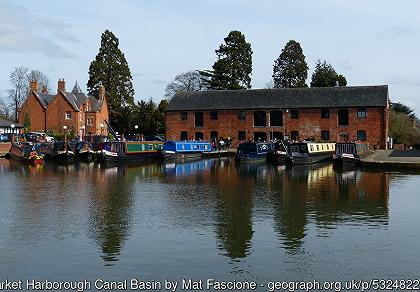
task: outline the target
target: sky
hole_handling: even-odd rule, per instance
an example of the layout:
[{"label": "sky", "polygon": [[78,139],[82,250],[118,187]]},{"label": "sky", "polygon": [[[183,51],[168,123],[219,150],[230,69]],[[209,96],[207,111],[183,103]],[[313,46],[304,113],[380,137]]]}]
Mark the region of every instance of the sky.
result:
[{"label": "sky", "polygon": [[119,40],[121,49],[125,55],[132,73],[136,100],[152,98],[157,102],[164,97],[165,87],[177,74],[192,70],[210,69],[216,59],[215,51],[231,30],[240,30],[252,45],[253,57],[252,88],[264,88],[271,79],[274,60],[279,56],[284,45],[292,38],[301,44],[309,67],[308,82],[318,59],[327,60],[339,74],[346,76],[349,86],[389,84],[390,101],[406,103],[420,115],[420,100],[418,92],[420,88],[420,1],[416,0],[281,0],[117,0],[112,1],[102,0],[60,0],[0,0],[0,97],[4,97],[10,87],[9,74],[16,66],[24,66],[42,71],[47,74],[55,91],[59,77],[66,79],[66,89],[70,91],[77,80],[83,91],[86,91],[89,65],[98,53],[101,35],[107,29],[113,32]]}]

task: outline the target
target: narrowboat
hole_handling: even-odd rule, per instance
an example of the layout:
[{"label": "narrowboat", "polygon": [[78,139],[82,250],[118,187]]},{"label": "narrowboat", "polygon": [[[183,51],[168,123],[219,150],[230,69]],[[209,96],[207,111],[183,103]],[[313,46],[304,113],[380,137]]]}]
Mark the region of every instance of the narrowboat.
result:
[{"label": "narrowboat", "polygon": [[269,156],[271,161],[276,164],[281,165],[286,164],[289,158],[290,152],[290,145],[288,141],[276,141],[274,145],[274,151]]},{"label": "narrowboat", "polygon": [[130,162],[135,162],[141,160],[152,158],[160,158],[162,149],[163,142],[155,141],[113,141],[111,142],[104,142],[102,145],[102,149],[99,155],[99,162],[111,163]]},{"label": "narrowboat", "polygon": [[274,151],[274,143],[270,142],[245,142],[238,145],[237,153],[235,157],[237,162],[263,162],[267,160],[268,155]]},{"label": "narrowboat", "polygon": [[372,153],[369,147],[369,143],[357,142],[345,142],[336,144],[336,149],[335,153],[333,157],[335,163],[341,165],[344,163],[353,164],[355,165],[359,163],[361,159],[367,156]]},{"label": "narrowboat", "polygon": [[335,143],[327,143],[305,142],[295,142],[290,145],[290,153],[288,159],[289,162],[294,165],[307,164],[311,164],[331,160],[335,151]]},{"label": "narrowboat", "polygon": [[38,154],[38,153],[34,148],[33,144],[29,143],[13,143],[9,152],[8,155],[9,158],[18,161],[30,164],[42,164],[44,160],[43,156]]},{"label": "narrowboat", "polygon": [[45,154],[45,158],[54,162],[59,163],[69,164],[74,162],[75,156],[73,149],[69,142],[59,141],[58,142],[54,142],[54,143],[51,149],[46,153]]},{"label": "narrowboat", "polygon": [[94,151],[91,144],[89,142],[85,141],[80,141],[73,144],[73,152],[74,150],[76,160],[89,163],[93,161],[95,152]]},{"label": "narrowboat", "polygon": [[165,158],[174,158],[179,159],[194,158],[201,157],[202,153],[211,152],[212,148],[211,143],[202,141],[168,141],[164,143],[162,152]]}]

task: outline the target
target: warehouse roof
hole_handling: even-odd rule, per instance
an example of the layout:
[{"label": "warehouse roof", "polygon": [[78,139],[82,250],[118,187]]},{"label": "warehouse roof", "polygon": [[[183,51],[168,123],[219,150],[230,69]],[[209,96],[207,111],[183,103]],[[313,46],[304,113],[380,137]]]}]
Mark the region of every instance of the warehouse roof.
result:
[{"label": "warehouse roof", "polygon": [[379,85],[377,86],[357,86],[335,87],[292,88],[266,89],[238,90],[227,90],[184,92],[176,94],[169,103],[168,111],[197,110],[230,110],[247,109],[294,108],[353,107],[386,107],[388,103],[388,85]]}]

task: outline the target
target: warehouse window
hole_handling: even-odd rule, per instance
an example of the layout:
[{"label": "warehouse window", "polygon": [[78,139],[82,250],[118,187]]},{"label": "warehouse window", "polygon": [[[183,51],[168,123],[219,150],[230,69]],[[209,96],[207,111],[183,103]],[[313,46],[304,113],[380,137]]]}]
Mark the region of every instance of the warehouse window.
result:
[{"label": "warehouse window", "polygon": [[338,125],[341,126],[345,126],[349,125],[349,114],[347,109],[340,109],[338,112]]},{"label": "warehouse window", "polygon": [[366,118],[367,116],[367,112],[366,108],[358,108],[357,115],[358,118]]},{"label": "warehouse window", "polygon": [[254,114],[254,126],[257,127],[265,127],[266,125],[266,112],[264,111],[255,111]]},{"label": "warehouse window", "polygon": [[290,111],[291,113],[291,119],[298,119],[299,117],[299,111],[297,110],[292,110]]},{"label": "warehouse window", "polygon": [[210,111],[210,119],[213,120],[217,120],[218,118],[218,112],[216,111]]},{"label": "warehouse window", "polygon": [[300,140],[299,139],[299,132],[297,131],[291,131],[291,140],[296,141]]},{"label": "warehouse window", "polygon": [[246,140],[246,131],[238,131],[238,140],[242,141]]},{"label": "warehouse window", "polygon": [[330,131],[326,130],[322,130],[321,133],[321,140],[324,141],[329,141],[330,139]]},{"label": "warehouse window", "polygon": [[182,120],[187,120],[187,112],[183,111],[185,112],[180,112],[181,121]]},{"label": "warehouse window", "polygon": [[358,130],[360,131],[357,131],[357,140],[362,141],[366,141],[366,131],[362,130]]},{"label": "warehouse window", "polygon": [[201,132],[196,132],[195,135],[195,140],[199,141],[203,140],[203,133]]},{"label": "warehouse window", "polygon": [[180,140],[183,141],[188,140],[188,135],[187,131],[182,131],[180,136]]},{"label": "warehouse window", "polygon": [[329,109],[327,108],[323,108],[325,109],[321,109],[321,119],[329,119],[329,114],[330,116]]},{"label": "warehouse window", "polygon": [[274,127],[278,126],[282,126],[283,124],[283,116],[282,111],[274,110],[272,111],[270,111],[270,126]]},{"label": "warehouse window", "polygon": [[195,112],[195,127],[203,127],[203,113],[201,112]]},{"label": "warehouse window", "polygon": [[246,118],[246,112],[244,111],[239,111],[238,114],[238,119],[241,120],[245,120]]}]

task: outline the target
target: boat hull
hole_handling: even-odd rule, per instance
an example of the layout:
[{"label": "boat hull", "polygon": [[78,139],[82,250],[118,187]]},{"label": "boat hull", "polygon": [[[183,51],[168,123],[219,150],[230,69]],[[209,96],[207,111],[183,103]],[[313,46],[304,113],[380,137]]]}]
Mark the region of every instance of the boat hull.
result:
[{"label": "boat hull", "polygon": [[150,152],[134,154],[121,154],[102,152],[100,155],[100,162],[107,163],[134,163],[139,161],[143,161],[149,159],[157,159],[161,157],[161,153],[159,152]]},{"label": "boat hull", "polygon": [[240,163],[253,163],[266,162],[267,160],[267,154],[265,153],[266,154],[254,155],[237,155],[235,156],[235,160]]},{"label": "boat hull", "polygon": [[330,160],[332,159],[332,154],[330,153],[326,154],[323,154],[311,156],[291,157],[287,159],[294,165],[300,165],[311,164],[329,161]]}]

